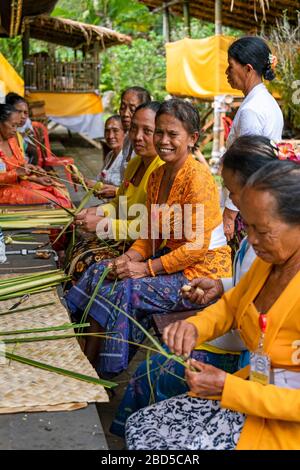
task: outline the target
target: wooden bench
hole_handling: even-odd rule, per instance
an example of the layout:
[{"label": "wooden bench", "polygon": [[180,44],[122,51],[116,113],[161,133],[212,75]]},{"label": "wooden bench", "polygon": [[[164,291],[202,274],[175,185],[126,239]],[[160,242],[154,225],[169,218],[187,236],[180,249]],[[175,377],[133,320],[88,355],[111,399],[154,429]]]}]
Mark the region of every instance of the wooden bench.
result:
[{"label": "wooden bench", "polygon": [[169,325],[169,324],[179,320],[183,320],[194,315],[205,308],[205,306],[198,306],[200,307],[196,310],[183,311],[175,312],[168,314],[153,314],[152,319],[154,329],[158,337],[161,337],[163,333],[164,328]]},{"label": "wooden bench", "polygon": [[[98,411],[95,403],[90,403],[87,407],[78,410],[68,411],[17,413],[0,414],[0,450],[85,450],[107,450],[108,446]],[[7,260],[4,264],[0,264],[0,274],[12,274],[44,271],[57,268],[53,254],[49,260],[37,259],[34,254],[28,255],[11,254],[7,256]],[[37,244],[49,242],[44,248],[51,248],[49,237],[46,233],[35,233],[35,230],[26,229],[24,230],[11,230],[4,232],[14,234],[30,232]],[[21,244],[7,245],[6,252],[31,248],[31,245]],[[58,293],[63,303],[62,288],[58,286]]]}]

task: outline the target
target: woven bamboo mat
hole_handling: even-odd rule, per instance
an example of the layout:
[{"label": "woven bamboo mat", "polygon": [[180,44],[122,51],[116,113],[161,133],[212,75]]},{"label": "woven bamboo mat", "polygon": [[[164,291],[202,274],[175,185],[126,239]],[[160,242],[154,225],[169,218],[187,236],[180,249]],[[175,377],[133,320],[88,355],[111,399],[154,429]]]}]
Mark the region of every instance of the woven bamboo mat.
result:
[{"label": "woven bamboo mat", "polygon": [[[90,402],[108,402],[108,397],[106,391],[102,386],[67,377],[56,373],[47,371],[6,359],[0,357],[0,413],[65,410],[77,409],[86,406]],[[81,350],[76,338],[58,340],[24,343],[15,343],[6,345],[7,351],[37,361],[97,378],[98,376]],[[55,288],[50,291],[32,295],[29,300],[17,308],[36,306],[36,309],[23,312],[16,312],[5,315],[0,315],[0,332],[33,328],[41,328],[59,326],[70,322],[68,313],[60,301]],[[0,302],[0,313],[6,311],[15,303],[17,299],[12,299]],[[34,336],[72,334],[72,329],[59,331],[43,333],[35,333]],[[44,308],[38,305],[51,302],[56,302]],[[18,335],[20,337],[33,336],[33,333]],[[18,338],[11,336],[1,336],[0,339],[5,338]]]}]

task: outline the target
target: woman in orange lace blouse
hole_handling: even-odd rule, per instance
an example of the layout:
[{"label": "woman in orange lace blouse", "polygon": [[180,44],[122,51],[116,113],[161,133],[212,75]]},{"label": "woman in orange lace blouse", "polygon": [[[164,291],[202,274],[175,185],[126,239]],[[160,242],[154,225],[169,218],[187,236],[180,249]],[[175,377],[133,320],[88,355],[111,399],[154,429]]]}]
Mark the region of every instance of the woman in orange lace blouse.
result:
[{"label": "woman in orange lace blouse", "polygon": [[[114,338],[119,337],[129,341],[140,342],[145,338],[139,328],[120,312],[120,308],[141,323],[144,327],[149,328],[152,313],[170,313],[174,311],[191,309],[195,306],[182,298],[179,290],[192,279],[203,276],[214,278],[231,276],[231,258],[224,234],[217,187],[207,167],[194,159],[191,152],[199,137],[200,122],[198,113],[192,105],[182,100],[174,99],[162,103],[156,115],[154,141],[157,152],[165,164],[153,171],[149,179],[147,194],[148,229],[141,238],[135,241],[128,251],[113,262],[113,273],[120,281],[112,288],[111,282],[102,285],[96,298],[89,311],[91,331],[109,331],[116,336],[112,339],[106,339],[98,361],[99,347],[99,339],[95,337],[88,337],[86,353],[101,374],[108,372],[117,373],[126,368],[134,350],[125,342],[118,343]],[[69,294],[67,301],[72,312],[78,316],[84,310],[107,263],[93,264]],[[147,224],[145,218],[143,230]],[[158,206],[163,207],[162,213]]]},{"label": "woman in orange lace blouse", "polygon": [[36,166],[26,164],[24,154],[20,147],[16,136],[17,128],[19,124],[19,113],[10,105],[4,104],[0,104],[0,204],[16,205],[35,204],[49,204],[49,198],[54,204],[57,202],[65,207],[71,207],[71,203],[67,196],[63,194],[61,189],[54,187],[51,179],[40,168],[41,175],[35,175]]}]

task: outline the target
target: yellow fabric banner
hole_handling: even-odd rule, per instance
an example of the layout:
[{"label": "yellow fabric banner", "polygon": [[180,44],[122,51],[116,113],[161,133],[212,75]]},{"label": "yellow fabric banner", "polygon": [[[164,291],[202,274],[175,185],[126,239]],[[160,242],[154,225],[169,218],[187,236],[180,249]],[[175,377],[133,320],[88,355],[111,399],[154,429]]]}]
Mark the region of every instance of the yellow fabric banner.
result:
[{"label": "yellow fabric banner", "polygon": [[4,82],[4,87],[1,87],[5,95],[10,92],[14,92],[24,97],[24,81],[10,64],[0,52],[0,81]]},{"label": "yellow fabric banner", "polygon": [[103,109],[101,97],[95,93],[62,93],[32,92],[25,96],[30,101],[45,101],[45,111],[48,116],[69,117],[69,116],[88,115],[102,113]]},{"label": "yellow fabric banner", "polygon": [[227,36],[214,36],[198,40],[186,38],[182,40],[166,44],[167,72],[166,88],[169,93],[180,95],[190,96],[208,99],[212,98],[217,95],[230,94],[234,96],[243,96],[240,91],[232,89],[228,83],[225,72],[227,67],[227,52],[230,45],[235,38]]}]

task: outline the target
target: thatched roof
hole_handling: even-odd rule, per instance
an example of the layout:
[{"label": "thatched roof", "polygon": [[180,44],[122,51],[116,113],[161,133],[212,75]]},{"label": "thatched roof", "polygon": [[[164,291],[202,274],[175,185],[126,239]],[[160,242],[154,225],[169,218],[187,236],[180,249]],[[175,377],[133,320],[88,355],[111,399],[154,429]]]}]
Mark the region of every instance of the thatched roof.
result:
[{"label": "thatched roof", "polygon": [[14,36],[20,33],[22,21],[25,16],[31,16],[48,13],[51,13],[55,6],[58,0],[0,0],[0,36],[8,37],[9,36]]},{"label": "thatched roof", "polygon": [[44,15],[40,15],[33,17],[28,17],[24,19],[24,27],[27,25],[30,31],[30,37],[59,45],[75,48],[79,48],[83,46],[91,47],[93,45],[98,42],[101,50],[115,45],[126,44],[130,44],[131,40],[131,37],[101,26],[97,26],[66,19]]},{"label": "thatched roof", "polygon": [[[232,0],[222,0],[222,25],[233,27],[246,31],[252,31],[257,28],[259,31],[263,19],[263,15],[259,1],[238,0],[234,0],[233,10],[231,11]],[[266,27],[276,24],[276,18],[279,18],[284,10],[287,10],[289,19],[291,24],[296,23],[297,14],[297,10],[300,10],[300,0],[269,0],[270,10],[266,9]],[[191,16],[207,21],[214,22],[215,0],[188,0]],[[170,4],[170,12],[183,16],[183,0],[174,1],[148,0],[138,0],[146,5],[152,10],[161,7],[163,3]],[[254,7],[256,3],[256,8],[257,22],[255,18]]]}]

